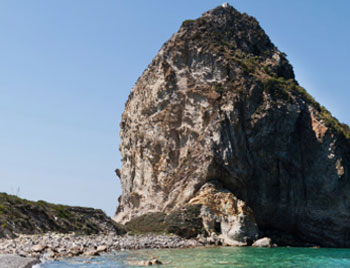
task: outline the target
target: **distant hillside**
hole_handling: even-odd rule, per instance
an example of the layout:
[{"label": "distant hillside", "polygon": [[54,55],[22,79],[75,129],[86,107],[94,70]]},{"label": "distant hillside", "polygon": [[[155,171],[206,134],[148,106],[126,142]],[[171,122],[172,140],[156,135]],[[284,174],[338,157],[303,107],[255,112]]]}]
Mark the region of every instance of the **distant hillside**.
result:
[{"label": "distant hillside", "polygon": [[94,234],[104,232],[114,232],[118,234],[124,233],[123,228],[106,215],[102,210],[82,207],[75,207],[53,204],[42,201],[35,202],[22,199],[16,196],[0,193],[0,238],[7,238],[14,237],[18,234],[33,234],[44,233],[50,231],[61,232],[59,233],[75,232],[81,234]]}]

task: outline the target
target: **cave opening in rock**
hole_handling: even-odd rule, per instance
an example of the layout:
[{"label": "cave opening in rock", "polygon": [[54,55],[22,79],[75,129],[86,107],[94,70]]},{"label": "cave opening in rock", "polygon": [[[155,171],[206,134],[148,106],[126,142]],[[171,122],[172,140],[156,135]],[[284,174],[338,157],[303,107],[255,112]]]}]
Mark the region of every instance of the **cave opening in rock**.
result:
[{"label": "cave opening in rock", "polygon": [[214,230],[217,234],[221,234],[221,223],[216,221],[214,224]]}]

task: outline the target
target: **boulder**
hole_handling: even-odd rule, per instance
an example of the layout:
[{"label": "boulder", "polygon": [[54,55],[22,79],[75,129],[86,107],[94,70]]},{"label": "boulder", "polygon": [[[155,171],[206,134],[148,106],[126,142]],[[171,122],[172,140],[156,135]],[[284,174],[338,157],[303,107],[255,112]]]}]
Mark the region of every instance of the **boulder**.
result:
[{"label": "boulder", "polygon": [[36,252],[40,252],[44,250],[46,247],[46,245],[40,244],[36,245],[35,245],[32,247],[32,251]]},{"label": "boulder", "polygon": [[271,239],[267,237],[262,238],[255,241],[252,245],[254,247],[272,247]]}]

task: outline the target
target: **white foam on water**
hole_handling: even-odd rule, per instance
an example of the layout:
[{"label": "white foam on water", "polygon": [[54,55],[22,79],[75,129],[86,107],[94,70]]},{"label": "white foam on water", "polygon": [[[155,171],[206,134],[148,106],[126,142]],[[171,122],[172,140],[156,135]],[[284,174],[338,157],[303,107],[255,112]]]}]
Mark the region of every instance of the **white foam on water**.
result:
[{"label": "white foam on water", "polygon": [[40,261],[41,263],[33,265],[32,268],[42,268],[42,265],[40,265],[46,262],[45,258],[40,258]]}]

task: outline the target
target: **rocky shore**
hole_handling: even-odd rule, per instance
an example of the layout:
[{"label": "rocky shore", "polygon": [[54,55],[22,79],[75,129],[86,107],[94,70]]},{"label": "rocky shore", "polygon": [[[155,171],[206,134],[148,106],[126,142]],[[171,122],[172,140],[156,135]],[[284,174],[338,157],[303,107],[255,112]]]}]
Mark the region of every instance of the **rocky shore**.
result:
[{"label": "rocky shore", "polygon": [[48,233],[41,235],[21,235],[14,239],[0,239],[0,255],[15,255],[23,257],[39,258],[53,260],[65,257],[84,256],[97,256],[101,254],[116,251],[143,249],[172,248],[179,248],[196,247],[206,245],[205,241],[201,241],[197,239],[185,239],[176,235],[154,234],[133,235],[127,234],[122,236],[113,234],[83,235],[77,235],[73,233],[69,234]]}]

